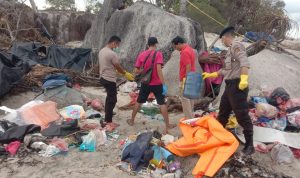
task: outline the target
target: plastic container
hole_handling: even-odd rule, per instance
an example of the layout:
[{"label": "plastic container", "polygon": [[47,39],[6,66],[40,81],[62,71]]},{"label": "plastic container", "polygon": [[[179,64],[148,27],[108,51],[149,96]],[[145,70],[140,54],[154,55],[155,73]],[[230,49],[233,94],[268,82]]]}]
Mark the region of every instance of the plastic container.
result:
[{"label": "plastic container", "polygon": [[184,86],[183,95],[185,98],[192,99],[199,99],[201,95],[202,81],[203,83],[202,75],[199,73],[195,72],[192,72],[188,73],[186,78]]}]

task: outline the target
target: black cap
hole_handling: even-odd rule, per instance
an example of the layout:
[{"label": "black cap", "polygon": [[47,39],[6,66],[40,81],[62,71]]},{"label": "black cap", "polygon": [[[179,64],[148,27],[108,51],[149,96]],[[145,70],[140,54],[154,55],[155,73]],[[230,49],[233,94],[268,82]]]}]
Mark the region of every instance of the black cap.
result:
[{"label": "black cap", "polygon": [[230,27],[226,27],[226,28],[221,31],[223,32],[221,32],[219,37],[222,38],[222,35],[223,37],[226,33],[230,32],[234,32],[235,30],[235,28],[231,26]]},{"label": "black cap", "polygon": [[148,43],[146,43],[150,46],[156,45],[158,42],[157,38],[155,37],[149,37],[148,39]]}]

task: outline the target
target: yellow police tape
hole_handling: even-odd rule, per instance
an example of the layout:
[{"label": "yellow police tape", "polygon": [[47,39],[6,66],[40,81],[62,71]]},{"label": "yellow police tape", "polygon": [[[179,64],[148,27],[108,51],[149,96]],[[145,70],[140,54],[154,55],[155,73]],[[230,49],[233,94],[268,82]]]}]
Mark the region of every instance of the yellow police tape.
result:
[{"label": "yellow police tape", "polygon": [[[218,24],[223,27],[227,27],[219,21],[208,14],[200,9],[198,7],[188,0],[187,1],[189,4],[200,12],[208,17],[214,21]],[[251,40],[243,35],[238,33],[239,32],[235,32],[235,34],[237,34],[239,36],[243,37],[247,39],[251,42],[253,43],[255,42]]]}]

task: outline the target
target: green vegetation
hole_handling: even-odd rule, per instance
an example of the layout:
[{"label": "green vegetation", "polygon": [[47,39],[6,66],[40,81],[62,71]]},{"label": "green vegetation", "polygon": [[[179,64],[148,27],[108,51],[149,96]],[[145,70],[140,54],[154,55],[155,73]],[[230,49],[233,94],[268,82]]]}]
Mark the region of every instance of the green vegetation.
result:
[{"label": "green vegetation", "polygon": [[76,10],[75,4],[75,0],[46,0],[46,2],[50,7],[50,9],[61,10]]},{"label": "green vegetation", "polygon": [[[218,24],[214,21],[202,13],[197,10],[197,9],[190,5],[188,5],[187,12],[188,17],[196,21],[196,22],[200,22],[205,32],[210,32],[218,33],[224,28]],[[208,14],[223,24],[225,24],[225,26],[227,22],[217,10],[209,4],[208,0],[195,0],[191,2],[201,10]]]},{"label": "green vegetation", "polygon": [[[204,30],[204,31],[209,32],[219,33],[222,29],[223,27],[218,24],[214,21],[202,13],[194,7],[189,4],[188,3],[187,10],[187,16],[193,20],[200,23],[202,26]],[[209,0],[190,0],[195,6],[220,22],[226,25],[227,22],[226,21],[218,11],[218,10],[209,4]],[[181,0],[176,0],[176,1],[172,7],[172,8],[176,14],[179,14],[179,1]]]}]

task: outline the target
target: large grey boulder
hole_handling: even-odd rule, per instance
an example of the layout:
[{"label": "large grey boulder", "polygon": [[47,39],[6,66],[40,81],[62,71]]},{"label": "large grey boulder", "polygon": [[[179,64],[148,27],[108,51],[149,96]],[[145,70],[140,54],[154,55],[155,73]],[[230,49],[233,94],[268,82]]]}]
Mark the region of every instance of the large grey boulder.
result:
[{"label": "large grey boulder", "polygon": [[[300,70],[299,72],[300,66],[300,60],[290,55],[285,54],[281,54],[268,50],[263,50],[263,51],[253,56],[249,57],[250,63],[251,65],[249,77],[249,88],[250,86],[249,96],[256,96],[260,94],[262,88],[274,88],[281,87],[285,88],[292,98],[296,97],[299,98],[300,96]],[[225,86],[223,83],[221,89],[221,94],[223,93]],[[217,105],[219,103],[221,96],[220,94],[216,101]]]},{"label": "large grey boulder", "polygon": [[[192,21],[192,20],[169,13],[152,4],[145,2],[137,2],[133,5],[123,10],[117,10],[118,4],[115,5],[114,9],[112,5],[109,12],[104,13],[105,10],[99,14],[94,21],[90,30],[86,36],[84,43],[84,47],[101,49],[112,35],[117,35],[121,37],[122,41],[120,47],[120,55],[123,66],[127,69],[131,70],[138,54],[140,52],[145,49],[147,38],[151,36],[156,36],[159,41],[158,47],[163,53],[165,61],[170,58],[172,50],[171,49],[171,40],[178,35],[183,36],[191,46],[198,50],[204,49],[205,43],[203,35],[203,31],[200,24]],[[109,2],[105,1],[104,4]],[[105,16],[100,16],[101,14]]]},{"label": "large grey boulder", "polygon": [[89,29],[90,29],[95,15],[91,14],[92,13],[80,12],[67,11],[51,10],[42,10],[44,11],[39,11],[38,14],[41,20],[46,27],[49,32],[57,43],[66,43],[70,41],[80,41],[84,40],[86,34]]}]

